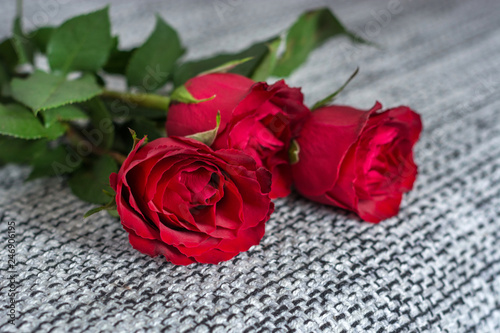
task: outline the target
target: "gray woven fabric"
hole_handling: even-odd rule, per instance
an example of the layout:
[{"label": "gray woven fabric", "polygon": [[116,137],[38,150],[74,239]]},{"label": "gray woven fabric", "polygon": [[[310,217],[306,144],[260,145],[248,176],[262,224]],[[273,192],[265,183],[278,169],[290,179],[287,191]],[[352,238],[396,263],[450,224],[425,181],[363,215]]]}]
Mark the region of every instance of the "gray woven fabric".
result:
[{"label": "gray woven fabric", "polygon": [[[302,86],[309,104],[335,90],[359,64],[361,72],[338,102],[368,109],[377,99],[387,106],[409,105],[422,114],[425,128],[415,153],[420,172],[414,190],[405,197],[399,216],[376,225],[360,222],[355,215],[307,201],[295,195],[276,202],[276,211],[269,222],[261,244],[220,265],[173,266],[160,258],[150,258],[132,249],[118,220],[101,213],[83,221],[82,214],[92,206],[76,199],[62,181],[47,179],[23,182],[30,169],[11,165],[0,169],[1,268],[7,267],[7,221],[16,221],[18,270],[17,328],[7,324],[7,279],[2,270],[0,332],[126,332],[162,331],[183,332],[500,332],[500,101],[500,2],[496,0],[466,1],[438,1],[412,0],[390,1],[241,1],[233,0],[203,1],[115,1],[110,5],[115,32],[121,35],[124,47],[138,44],[151,31],[156,11],[177,28],[189,49],[188,58],[210,55],[219,50],[235,50],[284,30],[304,9],[329,4],[349,27],[383,47],[353,46],[342,38],[327,42],[288,80],[291,85]],[[26,1],[25,15],[29,20],[45,13],[51,23],[58,23],[70,16],[101,7],[105,1]],[[8,35],[15,1],[1,1],[0,36]]]}]

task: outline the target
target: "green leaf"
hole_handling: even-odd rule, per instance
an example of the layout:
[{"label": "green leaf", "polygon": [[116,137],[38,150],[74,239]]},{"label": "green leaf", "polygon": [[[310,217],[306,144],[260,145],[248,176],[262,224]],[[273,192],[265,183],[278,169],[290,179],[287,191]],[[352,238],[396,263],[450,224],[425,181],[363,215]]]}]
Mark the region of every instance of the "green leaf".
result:
[{"label": "green leaf", "polygon": [[12,38],[10,39],[4,40],[0,45],[0,64],[3,64],[8,73],[10,74],[14,73],[16,67],[19,61],[18,57],[13,45],[13,41]]},{"label": "green leaf", "polygon": [[0,63],[0,96],[4,96],[6,97],[10,96],[11,92],[9,75],[8,75],[6,70],[2,63]]},{"label": "green leaf", "polygon": [[27,38],[22,29],[21,18],[17,16],[14,21],[13,32],[13,47],[17,54],[18,58],[18,64],[25,64],[33,62],[34,47],[29,39]]},{"label": "green leaf", "polygon": [[47,54],[50,66],[54,70],[59,70],[65,73],[72,71],[97,71],[105,64],[109,56],[112,44],[112,40],[110,32],[110,24],[108,12],[108,7],[101,10],[88,14],[76,17],[69,20],[64,23],[54,31],[49,41],[47,48]]},{"label": "green leaf", "polygon": [[6,135],[18,138],[27,139],[34,139],[45,138],[54,139],[64,134],[65,129],[61,124],[57,123],[45,128],[38,118],[29,110],[17,104],[3,105],[0,104],[0,134]]},{"label": "green leaf", "polygon": [[359,66],[348,79],[341,87],[331,94],[329,95],[325,98],[315,103],[311,110],[312,111],[329,104],[336,98],[338,94],[344,90],[347,85],[351,82],[358,73],[359,71]]},{"label": "green leaf", "polygon": [[87,100],[101,93],[102,89],[97,84],[94,77],[90,74],[85,74],[81,77],[75,80],[67,81],[65,77],[40,71],[37,71],[26,79],[14,79],[11,84],[13,97],[20,102],[28,106],[37,114],[38,111],[57,107]]},{"label": "green leaf", "polygon": [[98,131],[99,135],[96,135],[100,138],[100,142],[94,142],[94,144],[98,146],[106,149],[110,149],[113,145],[114,138],[115,134],[115,130],[112,118],[106,106],[98,96],[88,101],[86,104],[88,106],[89,110],[90,119],[95,131]]},{"label": "green leaf", "polygon": [[45,126],[48,127],[59,121],[85,120],[90,118],[87,114],[77,107],[72,105],[66,105],[61,107],[45,110],[41,112],[44,120]]},{"label": "green leaf", "polygon": [[[80,163],[73,163],[69,166],[67,162],[68,153],[63,146],[59,146],[54,149],[45,149],[37,151],[33,159],[30,163],[33,167],[31,172],[27,179],[27,180],[31,180],[43,177],[60,176],[63,174],[72,172],[80,166],[81,159],[77,161]],[[59,167],[64,165],[64,168]]]},{"label": "green leaf", "polygon": [[212,57],[200,60],[188,62],[185,63],[175,69],[173,81],[175,86],[179,86],[183,84],[189,79],[209,70],[222,66],[233,61],[237,61],[243,59],[250,58],[252,59],[240,64],[229,70],[229,72],[239,74],[244,76],[251,77],[255,69],[267,54],[269,50],[266,42],[261,42],[235,54],[222,54]]},{"label": "green leaf", "polygon": [[298,162],[299,161],[300,147],[297,141],[296,140],[292,140],[290,145],[289,152],[289,160],[290,164],[294,164]]},{"label": "green leaf", "polygon": [[118,168],[114,160],[108,156],[102,156],[92,161],[91,160],[90,165],[84,165],[70,176],[68,183],[72,191],[76,196],[85,201],[96,204],[106,204],[109,200],[107,195],[102,190],[113,191],[109,185],[109,177],[111,173],[116,172]]},{"label": "green leaf", "polygon": [[30,33],[30,38],[34,45],[40,52],[45,53],[47,52],[47,47],[51,37],[56,29],[53,27],[42,27]]},{"label": "green leaf", "polygon": [[106,72],[114,74],[125,74],[127,66],[133,53],[137,49],[128,50],[124,51],[118,49],[119,40],[116,35],[113,39],[113,43],[108,61],[103,68]]},{"label": "green leaf", "polygon": [[205,144],[208,146],[211,146],[215,140],[216,137],[219,129],[221,120],[221,115],[219,110],[216,117],[216,126],[214,129],[202,132],[187,136],[185,137],[190,138],[196,140]]},{"label": "green leaf", "polygon": [[14,138],[6,136],[0,136],[0,161],[7,163],[21,163],[19,164],[31,163],[31,162],[38,152],[46,150],[47,143],[47,139],[35,140],[27,140]]},{"label": "green leaf", "polygon": [[265,45],[268,47],[268,51],[264,58],[262,59],[260,63],[255,69],[252,75],[252,79],[256,81],[265,81],[270,76],[271,76],[275,68],[277,61],[277,55],[278,49],[282,41],[281,38],[276,38]]},{"label": "green leaf", "polygon": [[233,60],[228,62],[215,68],[206,71],[199,74],[200,75],[204,75],[214,73],[225,73],[231,70],[237,66],[249,61],[253,59],[253,57],[247,57],[243,59]]},{"label": "green leaf", "polygon": [[182,103],[191,104],[195,104],[211,100],[217,96],[214,95],[205,99],[198,99],[194,98],[184,85],[182,85],[174,90],[171,95],[171,101],[176,101]]},{"label": "green leaf", "polygon": [[131,105],[125,101],[117,99],[102,99],[105,103],[110,111],[112,117],[119,119],[125,119],[139,117],[144,117],[150,119],[161,120],[161,119],[165,120],[167,114],[166,110],[148,108],[142,107],[135,105]]},{"label": "green leaf", "polygon": [[129,86],[135,86],[140,87],[148,91],[152,91],[156,90],[165,84],[171,74],[177,60],[184,52],[182,45],[176,31],[165,22],[162,18],[158,16],[155,29],[147,40],[143,45],[133,52],[126,70],[126,75]]},{"label": "green leaf", "polygon": [[366,43],[364,40],[347,30],[328,8],[324,8],[315,10],[302,14],[299,18],[288,31],[286,39],[286,48],[284,54],[278,59],[276,67],[274,70],[273,75],[281,77],[286,77],[307,60],[310,52],[331,37],[339,35],[345,35],[355,42]]}]

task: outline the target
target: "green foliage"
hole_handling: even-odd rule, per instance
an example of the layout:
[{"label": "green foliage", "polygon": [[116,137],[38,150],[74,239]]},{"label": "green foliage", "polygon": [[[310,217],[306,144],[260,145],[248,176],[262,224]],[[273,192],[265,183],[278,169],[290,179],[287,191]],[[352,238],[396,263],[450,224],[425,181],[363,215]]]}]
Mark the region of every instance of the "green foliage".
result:
[{"label": "green foliage", "polygon": [[101,142],[95,143],[98,146],[106,149],[110,149],[113,145],[115,134],[115,130],[111,115],[108,110],[106,106],[99,97],[89,100],[86,104],[89,110],[90,119],[95,131],[98,131]]},{"label": "green foliage", "polygon": [[33,140],[26,140],[5,136],[0,135],[0,161],[4,163],[21,163],[19,164],[31,163],[34,158],[40,151],[45,151],[47,144],[47,139]]},{"label": "green foliage", "polygon": [[33,168],[27,180],[30,180],[43,177],[60,176],[63,174],[72,172],[81,164],[81,159],[78,159],[77,162],[70,165],[67,164],[68,152],[63,146],[58,146],[53,149],[49,149],[46,144],[44,148],[39,150],[33,155],[33,158],[30,162]]},{"label": "green foliage", "polygon": [[125,73],[128,64],[133,53],[136,49],[129,50],[125,51],[118,49],[119,39],[116,35],[113,39],[113,43],[108,61],[103,68],[106,72],[114,74],[121,74]]},{"label": "green foliage", "polygon": [[132,120],[129,125],[129,128],[133,128],[136,133],[136,136],[141,137],[147,136],[149,141],[151,141],[165,136],[164,124],[160,124],[163,126],[159,129],[158,123],[154,121],[145,118],[137,117]]},{"label": "green foliage", "polygon": [[30,38],[35,47],[42,53],[46,53],[47,51],[47,46],[51,37],[56,29],[53,27],[42,27],[37,30],[33,32],[30,33]]},{"label": "green foliage", "polygon": [[228,63],[242,59],[251,58],[250,60],[240,64],[231,69],[229,72],[251,77],[255,69],[266,55],[268,51],[267,42],[256,44],[240,52],[233,54],[221,54],[209,58],[196,61],[187,62],[177,67],[174,72],[173,82],[175,86],[179,86],[185,83],[189,79],[199,74],[213,69]]},{"label": "green foliage", "polygon": [[87,120],[89,116],[79,108],[73,105],[66,105],[61,107],[45,110],[41,112],[44,120],[45,126],[49,127],[59,121]]},{"label": "green foliage", "polygon": [[289,75],[297,68],[306,61],[311,51],[322,44],[328,39],[337,35],[344,35],[350,38],[354,41],[363,43],[365,41],[347,30],[328,8],[322,8],[324,9],[314,10],[301,15],[288,31],[286,39],[286,48],[284,54],[278,59],[273,75],[281,77],[285,77]]},{"label": "green foliage", "polygon": [[21,18],[17,16],[14,21],[13,32],[13,39],[12,39],[14,50],[16,51],[18,59],[18,64],[23,64],[32,63],[34,54],[34,48],[30,40],[27,38],[22,29],[21,22]]},{"label": "green foliage", "polygon": [[41,110],[59,107],[68,104],[85,101],[101,93],[102,89],[96,83],[94,76],[86,74],[77,79],[69,81],[63,76],[48,73],[41,71],[37,71],[26,79],[14,79],[11,84],[12,94],[15,99],[31,108],[36,115]]},{"label": "green foliage", "polygon": [[9,96],[10,94],[10,79],[4,66],[0,63],[0,96]]},{"label": "green foliage", "polygon": [[109,198],[102,190],[113,191],[109,185],[109,177],[111,173],[116,172],[118,168],[115,161],[110,156],[102,156],[88,162],[88,164],[84,164],[70,176],[68,183],[73,193],[81,199],[85,201],[97,204],[104,204],[108,202]]},{"label": "green foliage", "polygon": [[275,68],[278,59],[277,56],[279,46],[282,42],[281,38],[276,38],[276,39],[269,41],[266,45],[268,49],[267,53],[256,67],[252,73],[251,78],[256,81],[264,81],[270,76],[271,76]]},{"label": "green foliage", "polygon": [[158,89],[166,83],[173,70],[178,58],[185,52],[176,31],[165,22],[162,18],[158,16],[155,29],[147,40],[143,45],[133,52],[128,64],[126,71],[126,75],[129,86],[133,86],[140,87],[147,91],[153,91]]},{"label": "green foliage", "polygon": [[[0,43],[0,162],[28,163],[34,167],[28,179],[69,174],[69,186],[81,200],[104,205],[89,212],[86,216],[104,209],[116,215],[114,198],[109,186],[109,175],[117,170],[117,164],[110,156],[121,162],[125,153],[145,135],[150,141],[165,136],[164,124],[170,102],[199,103],[213,98],[198,100],[191,95],[184,85],[187,80],[197,75],[218,72],[237,73],[261,82],[272,76],[287,76],[306,61],[310,52],[331,37],[343,34],[356,42],[365,42],[346,29],[328,9],[314,10],[303,15],[284,33],[253,45],[243,50],[178,64],[185,51],[177,32],[158,16],[154,30],[141,46],[128,50],[120,50],[118,37],[112,37],[108,12],[108,8],[70,19],[57,27],[42,27],[26,35],[21,26],[21,2],[18,2],[18,14],[14,20],[13,36]],[[105,89],[105,72],[121,76],[127,81],[129,88],[143,90],[143,93],[110,91]],[[214,129],[189,136],[208,145],[212,145],[220,124],[220,112]],[[51,71],[31,70],[32,66],[18,66],[32,63],[36,52],[46,55]],[[314,108],[329,104],[355,75],[355,74],[338,90],[316,104]],[[291,143],[290,161],[295,164],[300,150],[295,141]],[[162,96],[151,93],[164,86],[171,96]],[[85,153],[77,150],[83,146],[93,147]],[[127,128],[135,128],[131,139]]]},{"label": "green foliage", "polygon": [[108,59],[113,41],[110,32],[110,23],[108,13],[108,7],[103,9],[89,14],[76,17],[69,20],[64,23],[53,32],[47,46],[47,52],[49,63],[52,69],[61,71],[65,73],[78,70],[85,71],[96,71],[103,67]]},{"label": "green foliage", "polygon": [[23,139],[38,139],[43,138],[54,139],[64,134],[65,128],[59,123],[55,123],[47,127],[43,126],[39,119],[29,110],[17,104],[3,105],[0,104],[0,134]]},{"label": "green foliage", "polygon": [[18,57],[13,45],[13,39],[11,38],[3,41],[0,45],[0,65],[3,65],[6,71],[11,76],[18,62]]}]

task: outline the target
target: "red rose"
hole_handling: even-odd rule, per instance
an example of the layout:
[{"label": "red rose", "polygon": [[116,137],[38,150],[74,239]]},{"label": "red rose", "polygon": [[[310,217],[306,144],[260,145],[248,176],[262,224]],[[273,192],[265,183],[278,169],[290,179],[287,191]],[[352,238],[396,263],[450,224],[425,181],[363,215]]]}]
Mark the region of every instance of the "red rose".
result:
[{"label": "red rose", "polygon": [[166,131],[169,136],[186,136],[213,129],[216,125],[216,117],[219,110],[221,113],[221,122],[219,130],[222,131],[232,116],[232,111],[237,104],[245,97],[249,90],[255,82],[250,79],[240,75],[228,73],[213,73],[192,78],[185,83],[185,87],[191,94],[195,98],[199,100],[211,98],[215,95],[213,99],[195,104],[179,103],[174,103],[169,107],[168,118],[166,124]]},{"label": "red rose", "polygon": [[305,124],[297,141],[300,147],[299,162],[292,166],[294,183],[298,191],[307,198],[326,204],[337,206],[356,212],[363,220],[376,223],[397,214],[403,193],[411,190],[417,174],[417,168],[414,162],[412,149],[419,137],[422,127],[420,116],[405,105],[379,113],[382,106],[378,103],[368,112],[345,106],[331,106],[321,108],[313,112]]},{"label": "red rose", "polygon": [[271,86],[263,82],[255,84],[245,98],[235,107],[231,118],[226,127],[217,137],[213,145],[215,149],[228,148],[234,148],[242,150],[254,158],[259,166],[264,166],[271,172],[273,177],[272,186],[270,194],[272,198],[289,196],[292,182],[292,178],[288,152],[291,140],[298,135],[304,119],[308,117],[310,113],[309,109],[303,104],[303,96],[299,88],[289,88],[282,79]]},{"label": "red rose", "polygon": [[271,193],[271,198],[287,196],[290,192],[291,182],[291,172],[289,164],[288,153],[290,142],[299,132],[302,121],[310,112],[303,103],[303,96],[299,88],[290,88],[282,80],[270,86],[265,83],[256,83],[242,76],[231,74],[209,74],[190,79],[186,84],[187,89],[196,99],[202,99],[217,95],[214,99],[196,104],[173,103],[169,110],[166,128],[169,135],[185,136],[209,130],[214,128],[217,111],[221,111],[221,122],[216,140],[213,145],[214,149],[231,148],[236,148],[244,151],[255,159],[258,166],[263,166],[270,170],[273,177]]},{"label": "red rose", "polygon": [[129,234],[129,240],[133,247],[143,253],[153,256],[162,254],[170,261],[175,264],[185,265],[196,262],[213,264],[227,260],[259,243],[264,234],[265,224],[274,208],[269,196],[271,177],[269,172],[263,168],[257,168],[254,159],[236,150],[220,150],[215,152],[205,145],[194,140],[185,138],[171,137],[158,139],[141,147],[142,140],[125,160],[118,174],[112,174],[110,178],[111,186],[115,189],[117,207],[123,227]]}]

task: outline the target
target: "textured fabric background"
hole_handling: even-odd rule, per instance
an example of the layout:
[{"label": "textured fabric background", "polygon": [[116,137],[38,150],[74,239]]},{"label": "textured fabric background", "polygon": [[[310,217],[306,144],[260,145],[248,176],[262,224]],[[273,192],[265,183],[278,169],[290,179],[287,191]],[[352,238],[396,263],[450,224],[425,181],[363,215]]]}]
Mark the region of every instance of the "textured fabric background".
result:
[{"label": "textured fabric background", "polygon": [[[0,260],[3,270],[6,266],[7,221],[16,221],[18,272],[17,328],[6,323],[7,281],[2,270],[0,332],[133,332],[156,331],[183,332],[500,332],[500,97],[500,2],[496,0],[454,1],[401,0],[395,12],[388,14],[395,1],[253,1],[231,0],[205,1],[113,1],[110,6],[114,31],[121,36],[123,46],[135,46],[151,32],[156,11],[179,30],[192,59],[227,50],[236,50],[284,30],[304,9],[330,5],[346,25],[382,47],[353,46],[342,38],[326,42],[288,82],[302,87],[309,104],[335,90],[358,65],[362,71],[338,101],[367,109],[378,99],[386,106],[406,104],[422,113],[425,129],[415,153],[421,171],[413,191],[405,197],[399,216],[375,225],[361,222],[352,214],[306,201],[295,195],[279,201],[261,244],[221,265],[172,266],[161,258],[149,258],[132,249],[118,220],[101,213],[83,221],[82,214],[92,207],[74,197],[64,183],[52,178],[25,183],[29,168],[10,165],[0,169]],[[106,1],[28,0],[25,7],[26,27],[59,23],[70,16],[103,7]],[[0,7],[0,38],[9,34],[15,1],[2,0]]]}]

